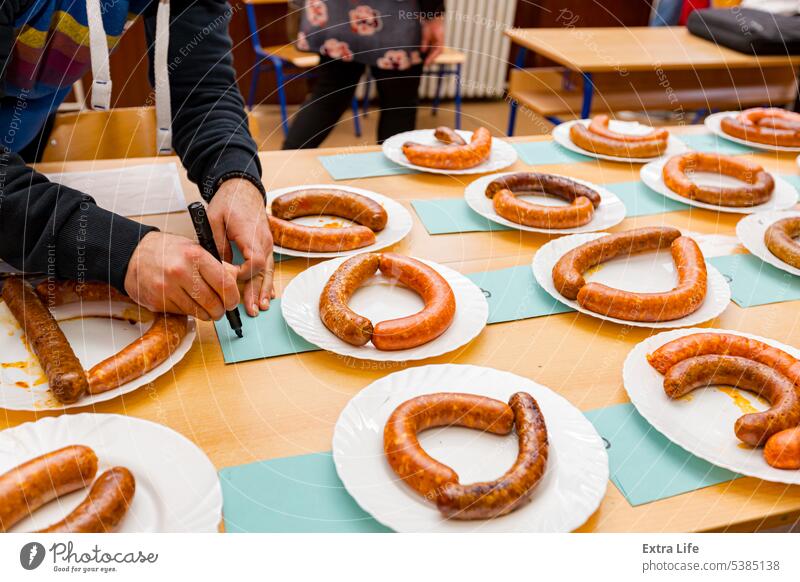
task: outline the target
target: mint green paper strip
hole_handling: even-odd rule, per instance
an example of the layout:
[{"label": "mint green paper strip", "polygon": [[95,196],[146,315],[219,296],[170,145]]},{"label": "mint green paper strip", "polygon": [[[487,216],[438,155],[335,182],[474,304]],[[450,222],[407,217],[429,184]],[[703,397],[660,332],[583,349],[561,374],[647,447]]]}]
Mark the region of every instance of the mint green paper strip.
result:
[{"label": "mint green paper strip", "polygon": [[219,472],[223,496],[223,509],[226,533],[374,533],[391,531],[362,510],[347,492],[338,476],[330,453],[326,452],[275,459],[223,469]]},{"label": "mint green paper strip", "polygon": [[691,209],[690,206],[663,196],[647,187],[643,182],[636,181],[606,184],[603,186],[615,194],[622,200],[626,208],[626,217],[651,215]]},{"label": "mint green paper strip", "polygon": [[733,302],[744,308],[755,306],[796,300],[800,299],[800,278],[762,261],[758,257],[748,254],[737,254],[709,258],[708,262],[715,266],[729,282],[731,289]]},{"label": "mint green paper strip", "polygon": [[795,189],[800,190],[800,176],[793,174],[782,174],[780,177],[790,183]]},{"label": "mint green paper strip", "polygon": [[589,411],[585,413],[605,442],[609,458],[611,480],[633,507],[735,479],[741,476],[712,464],[695,456],[673,443],[649,424],[636,410],[632,404],[628,403]]},{"label": "mint green paper strip", "polygon": [[502,231],[512,229],[489,220],[472,210],[463,198],[445,198],[447,199],[415,200],[410,202],[429,234],[434,235],[473,232]]},{"label": "mint green paper strip", "polygon": [[692,149],[697,151],[727,155],[735,155],[751,153],[758,150],[720,137],[711,133],[681,135],[677,137]]},{"label": "mint green paper strip", "polygon": [[545,141],[521,143],[512,143],[513,146],[524,163],[532,165],[564,164],[596,161],[594,158],[579,154],[560,146],[556,142],[552,141]]},{"label": "mint green paper strip", "polygon": [[311,351],[319,349],[295,333],[288,325],[283,318],[280,304],[281,298],[271,300],[269,310],[260,312],[256,317],[247,316],[243,304],[239,306],[242,323],[243,338],[238,338],[231,328],[226,318],[215,322],[215,327],[222,350],[225,364]]},{"label": "mint green paper strip", "polygon": [[524,265],[487,272],[474,273],[465,275],[481,288],[489,303],[489,324],[512,321],[569,312],[574,310],[553,298],[537,283],[529,265]]},{"label": "mint green paper strip", "polygon": [[416,171],[397,164],[388,159],[382,152],[368,152],[370,153],[347,154],[338,154],[318,157],[323,166],[334,180],[341,180],[376,177],[394,175],[416,173]]}]

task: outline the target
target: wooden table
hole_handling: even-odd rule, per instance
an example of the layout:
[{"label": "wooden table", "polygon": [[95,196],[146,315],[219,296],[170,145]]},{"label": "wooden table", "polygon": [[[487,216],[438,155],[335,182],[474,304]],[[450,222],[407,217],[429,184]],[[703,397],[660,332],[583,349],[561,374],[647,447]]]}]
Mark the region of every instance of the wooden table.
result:
[{"label": "wooden table", "polygon": [[[693,35],[684,27],[637,27],[579,28],[567,10],[561,21],[564,26],[556,28],[511,29],[504,33],[520,48],[514,65],[518,70],[523,66],[526,53],[529,49],[582,76],[583,94],[580,110],[582,119],[588,117],[592,109],[595,91],[594,75],[612,73],[625,77],[638,73],[665,72],[692,72],[702,79],[704,86],[708,87],[707,77],[711,72],[752,71],[763,87],[769,80],[758,71],[796,68],[800,63],[800,56],[768,56],[758,57],[737,52]],[[656,108],[652,96],[640,99],[651,110]],[[513,101],[508,134],[512,136],[515,108]],[[714,97],[710,97],[709,108],[715,106]],[[739,95],[740,101],[745,101],[746,96]],[[741,83],[734,86],[739,90]]]},{"label": "wooden table", "polygon": [[[335,421],[346,403],[362,388],[404,365],[357,362],[322,351],[225,365],[212,324],[199,322],[198,340],[183,361],[151,386],[93,407],[97,412],[126,414],[162,423],[185,435],[203,449],[218,468],[272,458],[329,450]],[[454,353],[423,362],[427,364],[452,362],[486,365],[529,377],[553,389],[584,411],[628,401],[620,373],[628,350],[657,330],[623,327],[574,312],[488,326],[477,339]],[[800,517],[800,488],[745,478],[633,508],[611,483],[600,508],[579,531],[670,531],[749,530],[791,523]],[[464,273],[528,264],[536,250],[551,238],[541,234],[517,231],[429,236],[415,214],[413,231],[393,250],[441,262]],[[744,309],[732,303],[718,319],[707,325],[756,333],[800,346],[800,320],[796,301]],[[343,181],[389,195],[410,210],[410,200],[463,196],[463,189],[474,177],[421,174]],[[331,181],[316,156],[333,153],[371,151],[376,147],[262,153],[266,188]],[[641,226],[666,224],[698,232],[731,235],[740,216],[697,210],[627,219],[613,231]],[[602,162],[539,166],[542,171],[562,173],[602,183],[637,180],[639,166]],[[100,169],[146,163],[168,163],[175,158],[45,164],[45,171]],[[192,235],[188,213],[146,217],[142,220],[173,232]],[[797,172],[792,155],[760,154],[754,157],[773,172]],[[308,266],[302,259],[279,263],[276,275],[278,295],[291,278]],[[50,413],[4,412],[0,429],[45,416]],[[197,189],[183,178],[187,198],[198,199]],[[521,170],[527,167],[520,161],[512,169]],[[550,138],[539,136],[523,139],[537,141]],[[676,134],[699,129],[681,128]]]}]

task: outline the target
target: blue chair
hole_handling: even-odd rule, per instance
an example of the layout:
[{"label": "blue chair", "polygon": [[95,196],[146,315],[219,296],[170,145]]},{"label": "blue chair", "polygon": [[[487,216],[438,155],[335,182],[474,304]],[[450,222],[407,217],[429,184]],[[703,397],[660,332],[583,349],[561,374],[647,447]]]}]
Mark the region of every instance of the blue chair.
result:
[{"label": "blue chair", "polygon": [[[257,0],[244,0],[250,32],[250,40],[256,56],[256,63],[253,69],[247,105],[250,111],[255,104],[255,100],[260,74],[271,71],[275,73],[281,118],[281,124],[284,135],[288,135],[288,119],[285,86],[291,80],[305,77],[309,78],[313,77],[313,70],[319,63],[320,59],[318,54],[300,51],[292,44],[262,47],[259,35],[259,29],[255,12],[255,4],[264,3]],[[358,138],[362,135],[359,117],[359,105],[357,100],[354,96],[352,104],[355,134]]]}]

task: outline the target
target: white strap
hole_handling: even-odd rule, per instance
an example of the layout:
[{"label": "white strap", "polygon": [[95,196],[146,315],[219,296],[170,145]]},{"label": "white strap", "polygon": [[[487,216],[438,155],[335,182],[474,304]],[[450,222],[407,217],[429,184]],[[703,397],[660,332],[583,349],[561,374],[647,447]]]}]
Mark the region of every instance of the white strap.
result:
[{"label": "white strap", "polygon": [[112,90],[112,84],[110,76],[108,44],[103,22],[100,0],[86,0],[86,7],[88,22],[91,60],[93,79],[91,105],[93,109],[106,110],[110,109]]},{"label": "white strap", "polygon": [[170,9],[169,0],[159,0],[159,5],[157,10],[154,67],[156,103],[157,138],[157,148],[158,154],[172,154],[171,142],[172,138],[171,125],[171,100],[168,71],[169,27],[169,21]]}]

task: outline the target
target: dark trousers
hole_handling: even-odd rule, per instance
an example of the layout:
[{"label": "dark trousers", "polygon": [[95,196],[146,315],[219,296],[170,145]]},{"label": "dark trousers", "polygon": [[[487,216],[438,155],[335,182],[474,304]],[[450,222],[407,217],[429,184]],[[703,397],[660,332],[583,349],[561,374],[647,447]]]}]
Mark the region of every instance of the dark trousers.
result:
[{"label": "dark trousers", "polygon": [[[352,98],[366,66],[355,62],[345,62],[322,57],[314,88],[292,121],[283,149],[301,149],[318,147],[328,135],[346,110],[350,108]],[[381,108],[377,134],[378,144],[397,133],[415,129],[419,85],[422,72],[422,65],[416,65],[404,71],[387,70],[370,67],[377,91]]]}]

